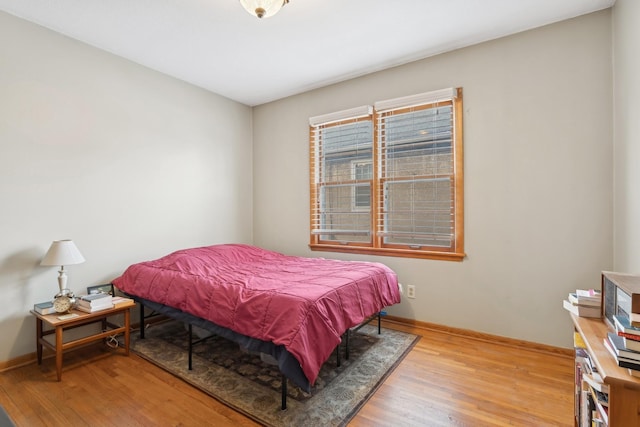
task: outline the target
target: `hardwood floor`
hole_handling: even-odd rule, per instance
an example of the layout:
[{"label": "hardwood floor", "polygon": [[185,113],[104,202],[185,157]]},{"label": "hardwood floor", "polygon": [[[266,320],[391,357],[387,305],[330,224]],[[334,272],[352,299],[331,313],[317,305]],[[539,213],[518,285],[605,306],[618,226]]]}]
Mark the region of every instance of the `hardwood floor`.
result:
[{"label": "hardwood floor", "polygon": [[[384,326],[416,333],[422,337],[415,347],[348,425],[353,426],[573,426],[573,359],[565,355],[534,351],[418,327],[385,322]],[[47,358],[40,367],[35,363],[0,373],[0,403],[18,426],[256,426],[254,422],[134,354],[129,357],[98,344],[65,354],[62,382],[56,382],[55,361]]]}]

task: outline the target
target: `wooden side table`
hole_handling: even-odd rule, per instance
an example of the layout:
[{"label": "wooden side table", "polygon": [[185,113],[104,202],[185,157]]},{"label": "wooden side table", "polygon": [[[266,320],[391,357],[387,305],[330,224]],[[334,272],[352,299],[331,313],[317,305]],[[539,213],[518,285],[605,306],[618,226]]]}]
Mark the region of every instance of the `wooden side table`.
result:
[{"label": "wooden side table", "polygon": [[[30,313],[36,316],[36,336],[38,365],[42,363],[43,346],[55,351],[56,361],[57,380],[61,382],[63,353],[65,350],[74,348],[91,342],[100,340],[124,332],[124,342],[125,354],[129,356],[130,332],[130,309],[136,305],[134,301],[126,301],[115,305],[111,308],[92,313],[88,313],[78,310],[71,310],[71,314],[78,315],[71,318],[59,319],[60,314],[43,315],[31,310]],[[67,342],[63,342],[63,334],[66,330],[98,322],[102,322],[102,332],[80,338]],[[107,318],[118,314],[124,314],[124,325],[120,326],[109,322]],[[51,334],[55,334],[55,342],[51,343],[44,337]],[[45,325],[53,329],[45,329]]]}]

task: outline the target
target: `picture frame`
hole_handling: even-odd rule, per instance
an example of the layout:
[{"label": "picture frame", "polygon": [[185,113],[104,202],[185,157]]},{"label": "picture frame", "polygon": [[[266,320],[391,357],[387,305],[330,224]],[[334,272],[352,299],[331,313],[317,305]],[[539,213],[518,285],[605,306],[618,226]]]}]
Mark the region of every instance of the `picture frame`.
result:
[{"label": "picture frame", "polygon": [[87,294],[104,293],[106,293],[112,296],[115,296],[113,284],[109,283],[108,284],[104,284],[92,286],[87,287]]}]

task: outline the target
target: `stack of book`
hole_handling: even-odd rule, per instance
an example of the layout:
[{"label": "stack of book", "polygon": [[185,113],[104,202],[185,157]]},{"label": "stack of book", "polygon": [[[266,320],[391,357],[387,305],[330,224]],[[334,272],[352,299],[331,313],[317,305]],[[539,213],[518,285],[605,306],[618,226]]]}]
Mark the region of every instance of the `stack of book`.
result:
[{"label": "stack of book", "polygon": [[113,303],[111,295],[106,293],[98,293],[96,294],[91,294],[82,296],[78,298],[77,303],[77,309],[83,311],[90,313],[107,309],[113,308]]},{"label": "stack of book", "polygon": [[575,331],[574,338],[574,345],[576,353],[575,366],[576,371],[575,376],[576,383],[575,388],[575,413],[580,426],[593,426],[595,422],[602,421],[604,425],[608,424],[609,388],[604,382],[595,364],[593,363],[580,334]]},{"label": "stack of book", "polygon": [[629,369],[629,373],[634,376],[640,376],[640,322],[632,321],[626,317],[617,315],[613,316],[615,327],[615,332],[609,332],[607,338],[604,339],[604,346],[612,355],[617,362],[618,366]]},{"label": "stack of book", "polygon": [[586,317],[601,317],[601,291],[592,289],[587,290],[577,289],[576,292],[569,293],[567,300],[563,300],[563,306],[564,308],[577,316]]}]

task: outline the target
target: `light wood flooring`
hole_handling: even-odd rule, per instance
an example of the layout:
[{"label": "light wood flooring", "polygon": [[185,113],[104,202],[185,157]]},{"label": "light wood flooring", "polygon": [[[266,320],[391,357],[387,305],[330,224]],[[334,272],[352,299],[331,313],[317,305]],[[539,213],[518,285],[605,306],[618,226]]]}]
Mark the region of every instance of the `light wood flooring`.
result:
[{"label": "light wood flooring", "polygon": [[[422,337],[414,348],[348,425],[350,426],[573,426],[573,359],[566,354],[531,350],[424,328],[385,322],[384,326],[416,333]],[[56,381],[54,359],[46,359],[41,366],[32,364],[0,373],[0,403],[19,427],[58,426],[256,426],[254,422],[132,353],[128,358],[119,350],[115,352],[98,344],[65,354],[62,383]]]}]

